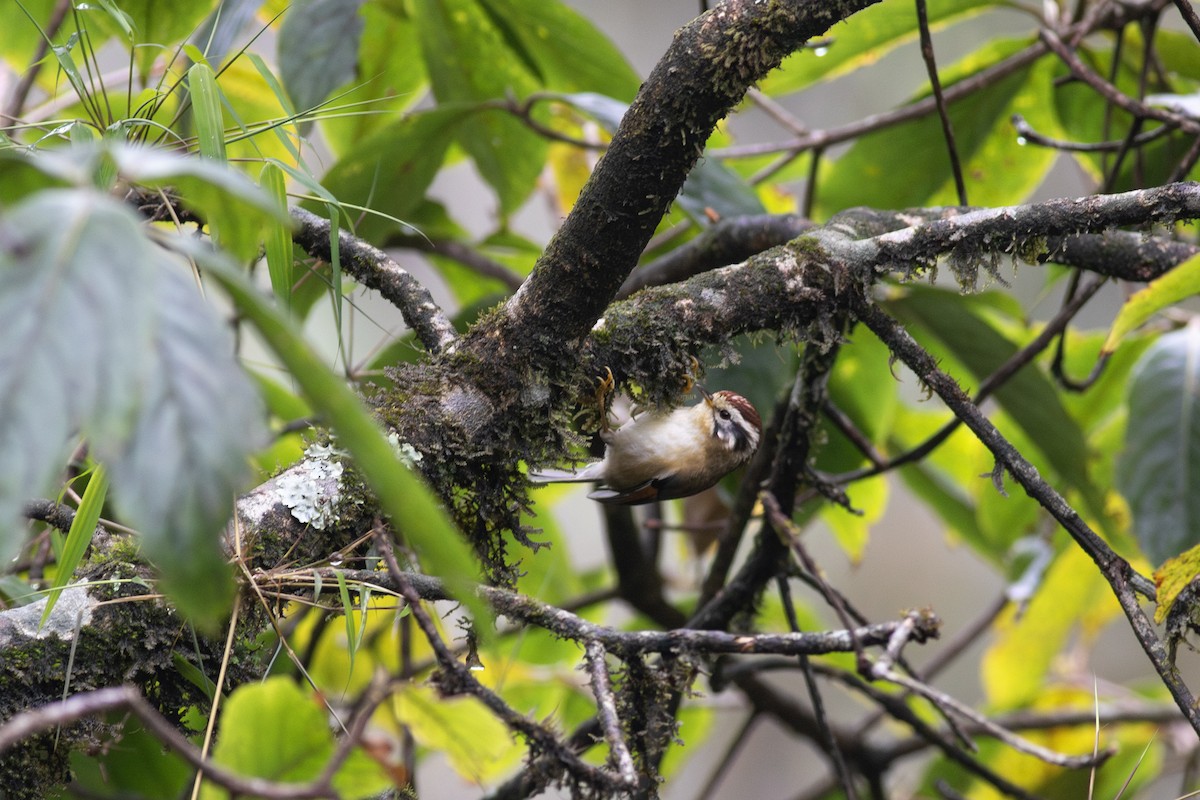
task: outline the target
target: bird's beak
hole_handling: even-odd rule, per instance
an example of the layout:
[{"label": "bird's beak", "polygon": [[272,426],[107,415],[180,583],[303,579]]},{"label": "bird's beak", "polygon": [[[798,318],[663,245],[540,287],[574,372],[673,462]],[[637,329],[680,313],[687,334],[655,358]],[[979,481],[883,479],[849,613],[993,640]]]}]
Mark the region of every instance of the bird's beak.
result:
[{"label": "bird's beak", "polygon": [[711,405],[712,401],[712,395],[702,386],[696,383],[695,387],[701,394],[705,402]]}]

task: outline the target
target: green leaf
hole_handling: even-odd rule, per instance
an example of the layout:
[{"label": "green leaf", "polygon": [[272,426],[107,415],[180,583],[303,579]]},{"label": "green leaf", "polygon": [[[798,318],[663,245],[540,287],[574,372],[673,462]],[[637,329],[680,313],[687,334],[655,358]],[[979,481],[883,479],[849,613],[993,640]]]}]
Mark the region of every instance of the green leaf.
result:
[{"label": "green leaf", "polygon": [[1118,487],[1129,503],[1134,519],[1135,532],[1144,553],[1156,565],[1200,543],[1200,370],[1200,327],[1191,325],[1163,336],[1145,352],[1132,371],[1129,389],[1129,408],[1124,451],[1118,461],[1116,477]]},{"label": "green leaf", "polygon": [[1161,625],[1167,618],[1180,594],[1200,573],[1200,544],[1176,556],[1166,559],[1160,567],[1155,570],[1154,577],[1157,590],[1155,618],[1155,623]]},{"label": "green leaf", "polygon": [[193,114],[197,131],[197,144],[199,153],[202,157],[222,162],[226,161],[225,140],[225,130],[220,89],[217,85],[216,78],[211,68],[205,64],[194,64],[188,71],[188,86],[191,93]]},{"label": "green leaf", "polygon": [[[291,5],[284,17],[278,36],[278,65],[281,79],[296,108],[302,112],[317,107],[337,87],[352,80],[356,74],[359,40],[365,23],[359,12],[361,0],[299,0]],[[311,121],[301,124],[302,133],[311,127]]]},{"label": "green leaf", "polygon": [[[882,3],[856,13],[848,23],[831,30],[832,44],[819,51],[802,50],[786,58],[778,69],[772,72],[761,84],[762,90],[772,96],[796,91],[819,81],[828,80],[847,74],[861,67],[870,66],[898,46],[916,40],[919,34],[916,14],[911,4],[897,3]],[[978,15],[989,6],[1002,5],[996,0],[928,0],[927,10],[930,27],[935,31]]]},{"label": "green leaf", "polygon": [[143,236],[138,220],[120,203],[94,191],[54,189],[40,192],[0,213],[0,313],[6,332],[0,339],[0,558],[11,557],[22,538],[19,520],[24,500],[48,492],[52,477],[66,457],[68,441],[81,427],[99,442],[110,444],[125,438],[132,424],[141,381],[149,370],[148,353],[151,336],[155,252]]},{"label": "green leaf", "polygon": [[99,520],[107,494],[108,478],[103,465],[98,465],[93,470],[69,530],[62,551],[58,556],[55,575],[39,625],[45,625],[63,589],[69,583],[89,546]]},{"label": "green leaf", "polygon": [[[1045,62],[1018,71],[952,104],[949,110],[970,201],[978,205],[1003,205],[1021,202],[1039,185],[1056,156],[1052,150],[1022,146],[1009,121],[1014,113],[1022,113],[1035,128],[1054,136],[1060,129],[1047,101],[1052,88],[1052,63]],[[950,163],[937,113],[931,114],[863,136],[825,171],[817,196],[818,217],[827,217],[846,208],[863,204],[885,209],[957,203]],[[1009,41],[989,44],[943,73],[943,81],[947,86],[1007,57],[1028,43]]]},{"label": "green leaf", "polygon": [[109,148],[124,179],[150,187],[172,187],[186,207],[195,211],[219,231],[219,244],[246,262],[257,256],[269,226],[292,225],[286,209],[243,174],[223,163],[202,159],[183,157],[163,151],[144,148],[115,146]]},{"label": "green leaf", "polygon": [[[265,242],[265,254],[273,292],[281,301],[284,308],[290,308],[292,292],[294,259],[290,220],[286,221],[279,219],[268,223]],[[271,198],[279,209],[286,212],[287,204],[286,184],[284,174],[277,164],[269,163],[264,166],[260,175],[260,185]]]},{"label": "green leaf", "polygon": [[427,77],[422,60],[416,56],[418,47],[416,29],[411,19],[391,12],[390,6],[371,3],[362,5],[359,12],[365,24],[360,39],[358,58],[358,83],[339,95],[336,104],[320,117],[319,125],[334,153],[340,157],[348,156],[365,137],[394,120],[399,113],[412,107],[424,97]]},{"label": "green leaf", "polygon": [[585,91],[596,92],[631,102],[640,85],[640,78],[616,46],[587,19],[559,0],[481,0],[481,5],[497,28],[503,31],[506,42],[526,63],[530,63],[546,88],[568,92]]},{"label": "green leaf", "polygon": [[[113,0],[103,0],[102,6],[107,13],[91,17],[88,27],[92,30],[117,33],[134,56],[138,75],[143,84],[148,83],[155,63],[166,51],[192,32],[216,4],[215,0],[200,0],[183,3],[165,3],[160,0],[119,0],[119,9]],[[88,4],[78,4],[77,9]]]},{"label": "green leaf", "polygon": [[[1025,433],[1047,463],[1069,484],[1083,491],[1093,509],[1103,506],[1087,472],[1088,448],[1080,428],[1067,413],[1053,385],[1041,370],[1030,364],[1004,383],[992,396]],[[1003,335],[980,313],[978,300],[946,291],[912,285],[906,288],[907,295],[890,301],[889,306],[901,319],[934,335],[942,345],[964,364],[978,380],[983,380],[1015,354],[1019,347]]]},{"label": "green leaf", "polygon": [[[476,0],[432,0],[412,6],[423,57],[438,103],[477,103],[525,97],[543,86],[507,36],[507,30]],[[546,160],[547,142],[506,111],[486,110],[462,119],[455,135],[471,157],[483,179],[497,192],[502,215],[514,212],[531,192]]]},{"label": "green leaf", "polygon": [[254,386],[233,357],[233,339],[223,323],[201,297],[181,264],[165,261],[153,280],[154,331],[150,366],[137,387],[139,401],[137,422],[129,438],[118,447],[101,449],[97,454],[109,463],[118,509],[142,533],[144,553],[159,567],[164,588],[181,610],[202,626],[213,627],[227,611],[234,585],[220,545],[220,532],[231,514],[235,496],[249,473],[247,455],[265,442],[264,413]]},{"label": "green leaf", "polygon": [[[442,108],[413,114],[386,126],[364,140],[345,158],[336,163],[322,181],[330,193],[343,203],[371,208],[383,215],[402,220],[419,207],[430,184],[442,165],[443,158],[453,138],[455,126],[470,110],[462,107]],[[400,228],[399,222],[370,215],[357,228],[357,234],[369,240],[379,240],[386,231]]]},{"label": "green leaf", "polygon": [[[285,677],[275,677],[260,683],[243,685],[234,691],[226,702],[221,716],[220,733],[212,755],[215,762],[242,775],[280,782],[303,783],[317,778],[334,753],[336,745],[320,700]],[[378,794],[391,785],[383,771],[356,747],[335,775],[333,783],[338,795],[347,798],[364,798]],[[205,782],[200,796],[206,800],[230,797],[227,792],[210,782]]]},{"label": "green leaf", "polygon": [[166,748],[156,736],[145,729],[137,718],[130,716],[125,719],[121,728],[119,745],[97,749],[87,756],[81,748],[71,751],[72,783],[81,788],[81,793],[94,797],[180,797],[186,794],[195,773],[193,768],[179,756]]},{"label": "green leaf", "polygon": [[1112,325],[1103,347],[1105,353],[1112,353],[1124,338],[1160,311],[1200,291],[1200,255],[1191,258],[1152,282],[1129,298],[1122,307]]},{"label": "green leaf", "polygon": [[1088,618],[1105,618],[1120,612],[1109,587],[1087,555],[1078,547],[1067,547],[1056,559],[1047,572],[1043,584],[1025,609],[1010,605],[995,625],[996,635],[984,657],[981,668],[981,680],[989,705],[1000,710],[1018,708],[1031,702],[1042,692],[1052,663],[1062,650],[1069,635]]},{"label": "green leaf", "polygon": [[409,727],[417,743],[445,754],[451,765],[462,777],[481,784],[495,779],[505,774],[520,761],[525,748],[514,740],[510,731],[473,696],[440,697],[433,688],[406,684],[394,696],[392,708],[397,719]]},{"label": "green leaf", "polygon": [[327,419],[337,436],[339,445],[347,449],[394,524],[416,550],[430,573],[443,578],[454,595],[482,623],[476,627],[478,635],[486,635],[491,612],[474,590],[480,579],[473,555],[446,512],[420,477],[401,463],[391,444],[356,396],[314,353],[287,317],[268,304],[240,273],[223,261],[212,259],[207,261],[212,277],[220,282],[236,304],[291,373],[316,411]]}]

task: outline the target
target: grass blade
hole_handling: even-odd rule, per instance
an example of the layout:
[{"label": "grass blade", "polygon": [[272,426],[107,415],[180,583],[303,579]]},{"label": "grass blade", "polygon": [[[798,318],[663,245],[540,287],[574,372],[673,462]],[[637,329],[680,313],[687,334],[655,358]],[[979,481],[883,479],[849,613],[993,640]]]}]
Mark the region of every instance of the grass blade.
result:
[{"label": "grass blade", "polygon": [[226,158],[224,134],[224,124],[220,92],[213,70],[205,64],[194,64],[188,71],[188,83],[192,98],[192,106],[198,140],[200,156],[224,162]]},{"label": "grass blade", "polygon": [[93,471],[69,530],[57,567],[54,580],[38,627],[46,623],[62,591],[69,582],[87,550],[98,523],[108,490],[108,478],[104,466],[99,464]]}]

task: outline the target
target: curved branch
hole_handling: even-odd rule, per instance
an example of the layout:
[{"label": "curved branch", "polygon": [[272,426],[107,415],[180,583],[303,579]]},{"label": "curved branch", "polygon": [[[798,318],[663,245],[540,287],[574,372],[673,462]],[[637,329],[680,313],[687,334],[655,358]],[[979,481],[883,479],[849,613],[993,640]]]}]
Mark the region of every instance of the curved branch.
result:
[{"label": "curved branch", "polygon": [[546,366],[562,358],[585,337],[629,274],[669,204],[674,200],[717,122],[743,97],[748,88],[805,41],[877,0],[850,0],[840,3],[815,3],[791,0],[769,3],[732,0],[704,14],[677,32],[672,44],[643,85],[572,210],[519,292],[507,303],[501,318],[473,338],[499,338],[509,359],[522,359],[533,353],[535,366]]},{"label": "curved branch", "polygon": [[[382,251],[343,230],[339,230],[338,244],[341,263],[358,281],[379,292],[400,310],[406,323],[431,353],[439,353],[455,342],[456,335],[453,325],[423,285]],[[327,261],[331,259],[330,234],[331,226],[328,220],[304,209],[292,207],[290,213],[297,226],[293,234],[293,240],[311,255]]]}]

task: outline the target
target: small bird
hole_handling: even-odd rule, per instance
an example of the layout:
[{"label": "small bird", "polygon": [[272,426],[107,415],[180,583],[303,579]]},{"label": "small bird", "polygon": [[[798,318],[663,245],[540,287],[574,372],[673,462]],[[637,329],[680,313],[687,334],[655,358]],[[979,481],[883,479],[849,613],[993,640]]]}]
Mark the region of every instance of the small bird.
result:
[{"label": "small bird", "polygon": [[602,485],[587,496],[599,502],[617,505],[634,505],[689,496],[713,486],[724,476],[750,459],[758,446],[761,435],[761,419],[752,404],[742,396],[729,391],[707,392],[700,388],[704,398],[701,403],[667,412],[646,412],[635,416],[617,429],[601,429],[600,435],[606,446],[604,458],[574,471],[550,470],[530,472],[529,479],[536,483],[597,481]]}]

